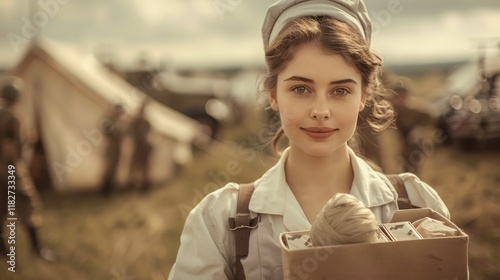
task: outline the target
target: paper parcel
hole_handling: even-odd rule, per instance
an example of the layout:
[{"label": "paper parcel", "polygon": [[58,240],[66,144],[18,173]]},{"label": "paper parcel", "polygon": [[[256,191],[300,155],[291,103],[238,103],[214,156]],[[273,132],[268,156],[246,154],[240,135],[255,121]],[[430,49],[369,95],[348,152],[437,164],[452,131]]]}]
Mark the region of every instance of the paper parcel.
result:
[{"label": "paper parcel", "polygon": [[412,279],[425,280],[436,279],[443,280],[447,279],[454,280],[468,279],[468,237],[461,229],[438,213],[430,209],[397,210],[390,223],[407,221],[412,222],[427,217],[444,222],[448,226],[457,230],[457,235],[446,237],[438,237],[419,239],[413,239],[365,244],[354,244],[317,247],[310,247],[309,231],[297,232],[283,232],[280,237],[282,249],[284,279],[288,280],[303,279],[319,279],[323,280],[344,279]]}]

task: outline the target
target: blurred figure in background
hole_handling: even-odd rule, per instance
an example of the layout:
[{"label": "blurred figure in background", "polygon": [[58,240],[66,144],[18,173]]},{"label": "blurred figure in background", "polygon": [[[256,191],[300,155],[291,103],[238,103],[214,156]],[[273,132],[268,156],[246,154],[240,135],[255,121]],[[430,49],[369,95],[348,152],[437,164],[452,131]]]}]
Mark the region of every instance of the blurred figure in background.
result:
[{"label": "blurred figure in background", "polygon": [[[14,78],[10,81],[1,87],[0,125],[0,202],[2,207],[0,209],[0,252],[4,257],[8,253],[10,246],[5,235],[8,228],[4,223],[8,217],[15,217],[26,227],[33,252],[42,258],[48,261],[55,261],[55,256],[53,252],[42,247],[39,236],[39,229],[42,223],[42,217],[40,212],[41,202],[38,192],[33,183],[26,164],[22,158],[21,153],[22,144],[20,134],[20,123],[18,118],[12,110],[22,93],[23,81],[18,78]],[[8,209],[9,201],[15,201],[14,208]],[[9,198],[9,196],[13,196],[15,200]]]},{"label": "blurred figure in background", "polygon": [[426,141],[432,139],[429,134],[430,128],[435,127],[435,121],[428,113],[418,109],[410,103],[410,97],[415,94],[415,89],[410,79],[406,77],[398,76],[389,74],[385,80],[385,85],[388,90],[393,92],[391,102],[397,114],[396,124],[398,141],[401,145],[397,162],[397,172],[410,172],[418,174],[419,168],[422,164],[425,156],[427,156],[429,151],[426,148]]},{"label": "blurred figure in background", "polygon": [[148,178],[149,163],[149,159],[152,148],[148,138],[151,127],[150,123],[145,117],[145,108],[149,100],[145,98],[139,110],[137,115],[131,124],[131,129],[130,127],[134,148],[129,172],[128,187],[133,188],[139,186],[142,191],[148,191],[150,186]]},{"label": "blurred figure in background", "polygon": [[381,151],[383,147],[379,139],[380,133],[373,130],[367,121],[367,118],[370,116],[372,108],[367,106],[360,112],[358,119],[357,128],[355,133],[351,140],[350,144],[357,153],[364,158],[366,162],[370,164],[371,167],[380,172],[385,172],[382,157],[382,151]]},{"label": "blurred figure in background", "polygon": [[419,168],[434,147],[433,145],[429,145],[428,140],[433,139],[433,135],[429,134],[431,128],[435,127],[435,121],[430,115],[410,104],[411,96],[415,94],[415,88],[410,78],[395,75],[387,71],[384,75],[384,85],[387,91],[387,98],[392,104],[397,114],[394,124],[396,129],[388,128],[390,129],[380,132],[376,132],[367,124],[366,119],[370,113],[371,108],[366,107],[359,115],[357,129],[353,145],[360,154],[364,156],[367,162],[375,169],[381,172],[388,173],[396,173],[409,172],[418,174]]},{"label": "blurred figure in background", "polygon": [[103,130],[105,136],[107,140],[106,169],[102,180],[101,189],[103,196],[109,196],[115,187],[115,177],[120,157],[121,145],[124,133],[122,118],[125,110],[121,103],[114,103],[110,113],[107,119],[106,126]]}]

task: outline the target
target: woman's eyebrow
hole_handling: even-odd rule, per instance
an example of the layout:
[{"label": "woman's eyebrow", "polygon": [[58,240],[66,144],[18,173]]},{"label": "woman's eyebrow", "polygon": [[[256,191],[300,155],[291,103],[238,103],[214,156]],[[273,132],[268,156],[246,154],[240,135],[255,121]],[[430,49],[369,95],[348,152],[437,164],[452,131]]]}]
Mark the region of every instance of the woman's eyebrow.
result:
[{"label": "woman's eyebrow", "polygon": [[[288,78],[283,81],[300,81],[308,83],[313,83],[315,82],[311,79],[299,76],[292,76]],[[331,81],[329,84],[331,85],[333,84],[337,84],[352,83],[357,84],[357,82],[355,80],[348,78],[344,79],[338,80],[335,81]]]},{"label": "woman's eyebrow", "polygon": [[345,79],[329,82],[331,83],[329,84],[337,84],[352,83],[356,84],[358,83],[354,80],[349,78]]},{"label": "woman's eyebrow", "polygon": [[288,78],[283,81],[300,81],[308,83],[313,83],[315,82],[311,79],[305,78],[306,77],[296,76],[292,76]]}]

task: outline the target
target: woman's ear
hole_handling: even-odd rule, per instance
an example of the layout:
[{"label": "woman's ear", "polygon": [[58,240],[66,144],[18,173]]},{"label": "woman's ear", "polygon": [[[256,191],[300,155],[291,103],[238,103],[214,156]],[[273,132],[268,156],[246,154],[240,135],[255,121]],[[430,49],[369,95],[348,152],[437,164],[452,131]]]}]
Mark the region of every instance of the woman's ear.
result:
[{"label": "woman's ear", "polygon": [[367,96],[367,94],[365,93],[363,93],[361,99],[360,105],[359,107],[359,111],[357,112],[361,112],[365,107]]},{"label": "woman's ear", "polygon": [[279,111],[279,107],[277,99],[276,91],[274,90],[273,89],[270,93],[269,97],[269,101],[271,108],[275,111]]}]

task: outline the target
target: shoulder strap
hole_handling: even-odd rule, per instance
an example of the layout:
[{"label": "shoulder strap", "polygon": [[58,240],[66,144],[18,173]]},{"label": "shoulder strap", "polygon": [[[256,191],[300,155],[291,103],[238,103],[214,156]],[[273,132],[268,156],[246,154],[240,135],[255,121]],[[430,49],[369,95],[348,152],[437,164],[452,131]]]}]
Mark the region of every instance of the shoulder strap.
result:
[{"label": "shoulder strap", "polygon": [[398,194],[397,204],[399,209],[407,209],[420,208],[413,205],[412,204],[409,198],[406,188],[402,179],[399,175],[395,174],[391,174],[393,175],[386,175],[386,176],[394,187],[396,191]]},{"label": "shoulder strap", "polygon": [[250,231],[252,229],[258,227],[259,218],[258,216],[253,219],[250,218],[249,203],[254,190],[254,183],[250,183],[246,184],[240,184],[238,196],[236,216],[228,218],[228,225],[230,230],[235,232],[236,266],[236,274],[235,280],[245,280],[245,276],[241,261],[242,258],[248,255]]}]

